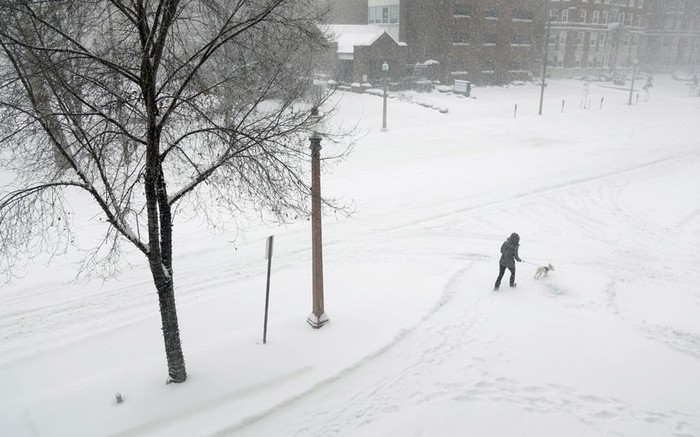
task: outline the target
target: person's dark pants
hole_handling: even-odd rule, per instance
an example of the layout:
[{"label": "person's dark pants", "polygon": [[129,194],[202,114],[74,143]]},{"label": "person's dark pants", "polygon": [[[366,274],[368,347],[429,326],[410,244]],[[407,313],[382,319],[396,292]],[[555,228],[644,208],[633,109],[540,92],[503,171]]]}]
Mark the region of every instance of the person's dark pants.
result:
[{"label": "person's dark pants", "polygon": [[510,283],[509,281],[511,288],[515,283],[515,267],[508,267],[504,265],[499,265],[499,274],[495,284],[495,289],[499,288],[506,269],[510,270]]}]

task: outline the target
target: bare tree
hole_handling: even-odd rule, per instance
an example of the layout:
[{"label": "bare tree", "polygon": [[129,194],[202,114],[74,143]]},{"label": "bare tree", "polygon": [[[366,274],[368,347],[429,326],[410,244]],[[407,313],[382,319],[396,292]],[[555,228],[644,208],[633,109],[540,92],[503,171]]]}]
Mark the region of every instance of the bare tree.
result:
[{"label": "bare tree", "polygon": [[185,382],[186,374],[175,303],[172,250],[174,213],[182,211],[203,211],[211,220],[224,211],[228,216],[252,208],[267,217],[283,220],[290,214],[308,214],[307,146],[303,135],[314,121],[308,109],[317,106],[328,96],[308,93],[315,54],[326,46],[315,24],[318,18],[314,0],[79,0],[52,1],[0,0],[0,164],[18,175],[14,184],[0,192],[0,266],[9,275],[40,252],[59,253],[70,246],[70,205],[65,198],[71,190],[86,194],[100,209],[109,225],[101,245],[85,260],[84,268],[110,275],[120,259],[120,244],[128,242],[145,255],[157,291],[170,381]]}]

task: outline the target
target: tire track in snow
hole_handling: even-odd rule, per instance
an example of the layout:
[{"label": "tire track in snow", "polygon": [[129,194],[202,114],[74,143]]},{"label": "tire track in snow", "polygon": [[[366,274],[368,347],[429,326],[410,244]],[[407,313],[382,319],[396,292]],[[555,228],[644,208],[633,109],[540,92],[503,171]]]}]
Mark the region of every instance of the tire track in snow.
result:
[{"label": "tire track in snow", "polygon": [[[347,367],[336,374],[317,383],[307,390],[296,395],[258,414],[249,417],[231,426],[217,432],[212,436],[219,437],[231,436],[273,415],[283,413],[285,409],[305,400],[338,382],[347,378],[373,364],[388,353],[396,350],[407,338],[412,337],[423,327],[439,314],[442,309],[454,299],[459,289],[456,285],[472,266],[467,266],[452,277],[446,286],[440,298],[422,318],[414,325],[399,332],[392,341],[381,348],[368,355],[363,359]],[[428,336],[422,339],[425,347],[416,362],[405,365],[403,370],[392,381],[386,380],[381,381],[378,386],[367,392],[361,392],[353,394],[346,407],[337,409],[338,415],[355,418],[362,417],[366,420],[379,412],[393,411],[397,406],[391,404],[387,398],[378,396],[398,381],[411,375],[422,374],[416,370],[428,364],[443,361],[448,354],[444,349],[452,352],[461,347],[463,342],[454,340],[450,337],[443,337],[437,346],[432,343],[432,336]],[[358,400],[376,395],[379,402],[385,401],[384,405],[375,411],[374,407],[370,409],[362,408],[358,411],[355,407],[362,403]],[[313,435],[329,435],[337,432],[343,427],[331,424],[321,432],[313,431]],[[449,329],[444,329],[454,334],[459,332],[463,337],[469,329],[454,329],[464,327],[465,321],[454,325]],[[301,425],[294,435],[301,435],[310,431]],[[477,322],[472,317],[468,317],[470,327]],[[474,308],[468,307],[468,313],[478,313]],[[331,416],[327,413],[320,413],[321,418],[326,415]]]},{"label": "tire track in snow", "polygon": [[576,419],[593,431],[592,435],[613,435],[635,437],[631,434],[613,430],[617,428],[624,428],[626,424],[642,422],[652,425],[657,425],[672,432],[673,437],[682,437],[694,435],[700,431],[689,424],[693,420],[697,421],[699,417],[672,410],[658,412],[636,407],[625,401],[612,397],[604,397],[582,392],[573,388],[556,384],[526,385],[510,378],[499,377],[488,380],[482,380],[472,384],[462,384],[450,386],[448,392],[439,394],[432,399],[445,398],[458,402],[472,402],[482,400],[488,400],[518,405],[527,411],[545,414],[563,412]]},{"label": "tire track in snow", "polygon": [[498,207],[503,207],[515,202],[520,202],[563,190],[595,183],[668,164],[677,163],[689,164],[689,160],[697,160],[700,156],[700,152],[694,151],[683,155],[664,158],[622,169],[616,170],[582,178],[572,179],[566,182],[545,187],[533,191],[521,192],[503,198],[470,206],[443,211],[438,215],[432,215],[389,227],[378,228],[372,232],[396,231],[439,220],[466,213]]}]

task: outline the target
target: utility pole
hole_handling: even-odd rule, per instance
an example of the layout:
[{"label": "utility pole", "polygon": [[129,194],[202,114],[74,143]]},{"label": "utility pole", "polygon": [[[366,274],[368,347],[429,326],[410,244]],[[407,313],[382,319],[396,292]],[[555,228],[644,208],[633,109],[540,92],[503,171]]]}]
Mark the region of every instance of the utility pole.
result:
[{"label": "utility pole", "polygon": [[387,86],[387,80],[389,65],[386,61],[382,64],[383,78],[383,114],[382,131],[387,131],[387,93],[388,95]]},{"label": "utility pole", "polygon": [[636,59],[633,63],[633,70],[630,89],[628,103],[628,105],[632,105],[632,101],[634,86],[636,75],[636,71],[638,63]]}]

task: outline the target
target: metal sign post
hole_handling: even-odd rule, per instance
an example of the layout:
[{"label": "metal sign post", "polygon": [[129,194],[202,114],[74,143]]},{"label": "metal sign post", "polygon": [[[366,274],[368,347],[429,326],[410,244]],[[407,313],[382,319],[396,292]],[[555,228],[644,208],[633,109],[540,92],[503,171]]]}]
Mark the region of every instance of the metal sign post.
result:
[{"label": "metal sign post", "polygon": [[267,278],[266,293],[265,304],[264,321],[263,344],[266,344],[267,328],[268,319],[269,299],[270,284],[271,272],[271,263],[273,251],[273,244],[274,236],[270,235],[267,239],[266,244],[266,258],[268,262],[267,267]]}]

